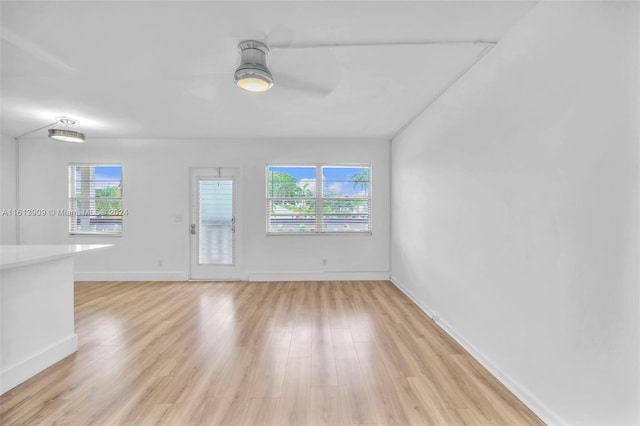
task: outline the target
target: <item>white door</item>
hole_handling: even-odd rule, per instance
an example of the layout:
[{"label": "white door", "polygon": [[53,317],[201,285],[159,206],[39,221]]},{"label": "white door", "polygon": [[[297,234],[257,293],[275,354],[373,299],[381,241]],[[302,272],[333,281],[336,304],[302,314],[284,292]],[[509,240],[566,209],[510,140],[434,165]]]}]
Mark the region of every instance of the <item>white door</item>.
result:
[{"label": "white door", "polygon": [[217,168],[191,168],[191,173],[190,243],[190,279],[219,280],[236,280],[241,278],[241,272],[240,251],[238,245],[239,224],[236,205],[238,200],[240,174],[239,168],[229,167]]}]

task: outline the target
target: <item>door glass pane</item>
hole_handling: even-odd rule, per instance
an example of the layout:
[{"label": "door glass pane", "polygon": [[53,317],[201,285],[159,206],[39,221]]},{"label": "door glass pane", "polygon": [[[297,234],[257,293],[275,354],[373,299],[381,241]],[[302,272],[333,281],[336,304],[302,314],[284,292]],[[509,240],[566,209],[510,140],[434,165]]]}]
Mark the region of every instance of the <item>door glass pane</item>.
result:
[{"label": "door glass pane", "polygon": [[198,233],[199,237],[199,264],[222,265],[234,265],[234,237],[233,203],[233,180],[216,179],[214,180],[198,180],[199,195]]}]

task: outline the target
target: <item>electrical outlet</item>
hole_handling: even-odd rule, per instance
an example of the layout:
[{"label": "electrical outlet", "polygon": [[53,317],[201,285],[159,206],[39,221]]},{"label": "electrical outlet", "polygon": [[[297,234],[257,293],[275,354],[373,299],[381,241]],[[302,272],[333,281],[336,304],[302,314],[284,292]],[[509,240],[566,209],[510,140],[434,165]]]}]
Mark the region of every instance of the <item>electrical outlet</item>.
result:
[{"label": "electrical outlet", "polygon": [[327,259],[322,259],[322,262],[323,266],[327,266]]},{"label": "electrical outlet", "polygon": [[158,260],[158,265],[159,267],[163,267],[163,260],[161,259]]}]

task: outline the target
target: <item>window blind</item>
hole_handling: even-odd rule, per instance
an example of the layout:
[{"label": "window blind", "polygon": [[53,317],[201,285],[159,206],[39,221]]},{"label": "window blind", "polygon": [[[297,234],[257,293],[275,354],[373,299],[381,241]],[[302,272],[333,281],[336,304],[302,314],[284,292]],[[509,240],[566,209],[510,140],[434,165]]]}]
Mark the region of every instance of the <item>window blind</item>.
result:
[{"label": "window blind", "polygon": [[69,217],[69,234],[122,234],[122,228],[123,216],[127,214],[122,205],[122,165],[75,164],[69,164],[69,209],[67,213]]},{"label": "window blind", "polygon": [[371,166],[363,164],[355,165],[267,165],[266,170],[266,227],[268,235],[336,233],[371,233]]},{"label": "window blind", "polygon": [[201,179],[198,181],[199,189],[198,218],[198,227],[199,249],[198,264],[223,265],[234,265],[234,246],[233,242],[235,227],[233,207],[233,179]]}]

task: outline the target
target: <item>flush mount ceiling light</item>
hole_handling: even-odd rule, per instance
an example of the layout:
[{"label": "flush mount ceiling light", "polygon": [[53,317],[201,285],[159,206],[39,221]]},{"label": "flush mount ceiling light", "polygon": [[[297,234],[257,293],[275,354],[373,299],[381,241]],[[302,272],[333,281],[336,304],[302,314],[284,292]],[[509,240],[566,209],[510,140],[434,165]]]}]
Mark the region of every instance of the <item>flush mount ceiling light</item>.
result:
[{"label": "flush mount ceiling light", "polygon": [[242,89],[251,92],[264,92],[270,89],[273,85],[273,77],[266,64],[266,54],[270,52],[267,45],[261,42],[253,40],[246,40],[239,43],[238,46],[241,51],[241,62],[234,75],[234,80],[237,86]]},{"label": "flush mount ceiling light", "polygon": [[85,142],[85,135],[82,133],[74,130],[70,130],[69,127],[75,124],[75,120],[70,119],[66,117],[60,117],[58,123],[67,127],[64,129],[56,128],[52,128],[48,130],[48,136],[52,139],[59,141],[78,143],[82,143]]},{"label": "flush mount ceiling light", "polygon": [[[15,137],[14,139],[18,141],[22,139],[26,136],[48,128],[48,134],[49,138],[59,141],[78,143],[82,143],[85,142],[85,134],[75,130],[71,130],[70,126],[74,125],[76,121],[67,117],[58,117],[55,122],[46,125],[29,131]],[[59,128],[57,127],[63,125],[66,129]]]}]

